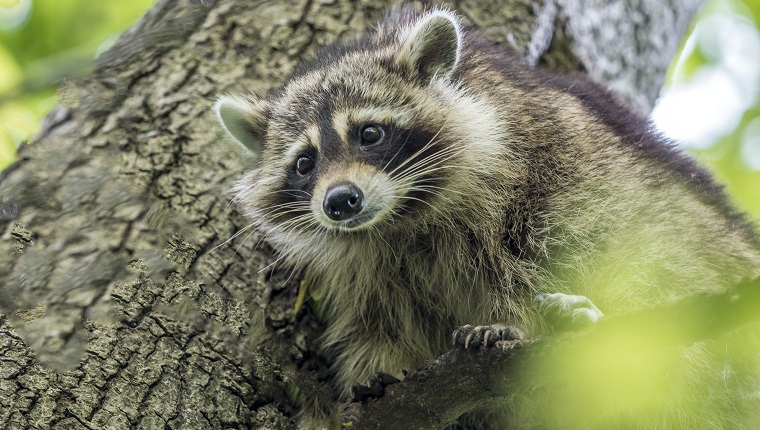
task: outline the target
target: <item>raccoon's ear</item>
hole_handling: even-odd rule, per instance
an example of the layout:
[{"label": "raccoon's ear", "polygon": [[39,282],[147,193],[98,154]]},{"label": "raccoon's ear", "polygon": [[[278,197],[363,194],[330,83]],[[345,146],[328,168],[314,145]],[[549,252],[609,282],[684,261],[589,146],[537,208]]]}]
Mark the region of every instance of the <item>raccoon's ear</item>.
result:
[{"label": "raccoon's ear", "polygon": [[428,82],[434,77],[449,77],[454,70],[459,60],[462,37],[461,25],[457,16],[452,12],[445,10],[433,10],[425,15],[411,28],[399,54],[398,63],[407,68],[414,74],[420,77],[423,81]]},{"label": "raccoon's ear", "polygon": [[238,143],[251,152],[254,157],[258,159],[263,151],[268,107],[266,102],[253,96],[244,96],[228,95],[220,98],[213,107],[218,120],[227,133]]}]

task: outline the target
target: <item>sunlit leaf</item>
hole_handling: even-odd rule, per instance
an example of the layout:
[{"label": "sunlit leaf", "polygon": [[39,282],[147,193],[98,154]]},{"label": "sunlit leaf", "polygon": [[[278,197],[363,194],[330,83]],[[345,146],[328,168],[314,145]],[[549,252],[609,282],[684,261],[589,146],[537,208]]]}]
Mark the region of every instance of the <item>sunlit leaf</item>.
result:
[{"label": "sunlit leaf", "polygon": [[0,171],[6,167],[16,160],[16,147],[14,141],[6,127],[0,125]]},{"label": "sunlit leaf", "polygon": [[23,75],[22,71],[14,57],[4,46],[0,45],[0,95],[14,88],[22,81]]},{"label": "sunlit leaf", "polygon": [[19,0],[0,0],[0,7],[3,7],[8,8],[13,7],[19,4]]}]

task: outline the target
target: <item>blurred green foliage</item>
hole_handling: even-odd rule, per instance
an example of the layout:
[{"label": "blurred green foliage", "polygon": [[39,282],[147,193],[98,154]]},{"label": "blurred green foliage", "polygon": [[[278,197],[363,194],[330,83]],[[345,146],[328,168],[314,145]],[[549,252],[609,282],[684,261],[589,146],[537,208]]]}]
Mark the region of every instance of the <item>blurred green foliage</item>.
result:
[{"label": "blurred green foliage", "polygon": [[[754,104],[744,112],[738,126],[733,131],[722,137],[706,148],[690,150],[714,172],[720,182],[725,183],[735,202],[743,209],[750,213],[756,221],[760,222],[760,168],[756,161],[752,167],[746,155],[750,151],[760,156],[760,94],[754,94]],[[668,79],[669,83],[676,81],[688,81],[702,68],[713,66],[722,58],[711,53],[709,47],[705,47],[703,43],[699,43],[696,48],[674,64],[680,63],[678,68],[672,67]],[[727,5],[756,25],[760,32],[760,0],[707,0],[696,22],[723,6]]]},{"label": "blurred green foliage", "polygon": [[101,52],[122,32],[139,19],[156,0],[0,0],[0,170],[14,161],[17,147],[39,129],[40,120],[56,103],[55,94],[56,88],[64,77],[86,76],[92,67],[97,53]]},{"label": "blurred green foliage", "polygon": [[[750,213],[756,222],[760,224],[760,170],[751,169],[745,161],[742,152],[742,145],[760,145],[760,127],[750,127],[753,121],[757,122],[760,118],[760,97],[757,103],[744,113],[739,127],[732,133],[722,138],[710,148],[693,151],[699,159],[713,171],[720,182],[726,184],[729,192],[739,206]],[[744,143],[753,136],[754,142]],[[755,148],[756,152],[760,148]]]}]

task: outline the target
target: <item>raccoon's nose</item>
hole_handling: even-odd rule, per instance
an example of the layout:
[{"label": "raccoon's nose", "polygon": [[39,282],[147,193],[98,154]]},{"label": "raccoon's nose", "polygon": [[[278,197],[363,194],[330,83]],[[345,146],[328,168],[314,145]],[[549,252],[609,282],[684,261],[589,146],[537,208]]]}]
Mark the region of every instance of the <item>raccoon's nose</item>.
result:
[{"label": "raccoon's nose", "polygon": [[326,215],[331,219],[337,221],[343,220],[351,217],[357,214],[363,209],[365,202],[362,191],[357,187],[350,183],[343,183],[330,188],[327,192],[323,204],[323,209]]}]

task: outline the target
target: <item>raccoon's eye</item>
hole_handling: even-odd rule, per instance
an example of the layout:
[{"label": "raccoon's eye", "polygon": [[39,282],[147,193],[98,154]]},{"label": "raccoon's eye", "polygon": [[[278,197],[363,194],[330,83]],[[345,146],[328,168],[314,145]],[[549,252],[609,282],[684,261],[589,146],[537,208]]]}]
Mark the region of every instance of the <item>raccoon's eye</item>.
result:
[{"label": "raccoon's eye", "polygon": [[299,175],[304,176],[308,174],[314,167],[314,162],[312,158],[306,155],[301,155],[298,159],[296,163],[296,170]]},{"label": "raccoon's eye", "polygon": [[361,142],[362,145],[372,145],[377,143],[381,141],[384,136],[384,131],[382,127],[374,125],[366,125],[362,127],[360,132]]}]

